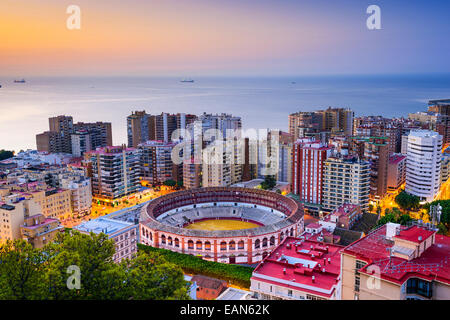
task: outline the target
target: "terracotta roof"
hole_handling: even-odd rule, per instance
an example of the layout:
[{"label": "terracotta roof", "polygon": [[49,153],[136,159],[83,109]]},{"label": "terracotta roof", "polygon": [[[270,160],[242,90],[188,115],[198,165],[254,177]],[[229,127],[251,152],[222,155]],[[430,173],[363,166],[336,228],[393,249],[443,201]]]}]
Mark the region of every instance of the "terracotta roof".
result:
[{"label": "terracotta roof", "polygon": [[212,289],[218,289],[223,286],[223,287],[227,287],[227,282],[222,280],[209,277],[201,275],[195,275],[191,278],[191,282],[196,282],[199,287],[207,288]]}]

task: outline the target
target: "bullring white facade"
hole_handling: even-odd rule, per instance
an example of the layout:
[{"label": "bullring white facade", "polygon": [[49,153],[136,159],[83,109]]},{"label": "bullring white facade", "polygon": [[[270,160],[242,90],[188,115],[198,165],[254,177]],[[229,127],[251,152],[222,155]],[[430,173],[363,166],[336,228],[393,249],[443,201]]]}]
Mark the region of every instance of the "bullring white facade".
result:
[{"label": "bullring white facade", "polygon": [[[140,241],[144,244],[177,252],[199,256],[206,260],[227,263],[236,263],[253,264],[263,260],[286,236],[299,236],[303,231],[303,208],[296,202],[277,193],[254,189],[211,187],[177,192],[166,195],[155,200],[142,209],[140,228]],[[188,224],[207,219],[232,219],[254,223],[259,226],[249,229],[213,231],[189,229],[183,228]]]}]

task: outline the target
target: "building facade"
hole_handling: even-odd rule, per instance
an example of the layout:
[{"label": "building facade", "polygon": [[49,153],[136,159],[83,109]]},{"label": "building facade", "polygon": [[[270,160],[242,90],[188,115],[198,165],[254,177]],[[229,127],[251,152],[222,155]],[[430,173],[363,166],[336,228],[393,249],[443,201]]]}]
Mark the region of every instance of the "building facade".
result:
[{"label": "building facade", "polygon": [[48,218],[41,214],[30,216],[25,218],[23,223],[20,228],[22,237],[35,248],[41,248],[54,240],[56,236],[64,230],[60,223],[59,219]]},{"label": "building facade", "polygon": [[435,132],[427,130],[412,130],[408,136],[407,160],[406,167],[406,182],[405,191],[413,195],[420,197],[421,201],[431,202],[439,190],[440,184],[441,157],[442,141],[442,136]]},{"label": "building facade", "polygon": [[141,179],[146,181],[153,185],[161,184],[168,180],[182,181],[182,165],[175,164],[172,160],[172,151],[176,144],[175,142],[152,141],[148,141],[137,146],[140,153]]},{"label": "building facade", "polygon": [[106,235],[115,242],[115,253],[113,256],[113,262],[119,263],[124,259],[132,259],[135,255],[137,253],[138,225],[118,220],[102,217],[96,219],[84,222],[74,228],[82,233],[87,234],[93,233],[98,234],[102,233]]},{"label": "building facade", "polygon": [[447,261],[450,254],[450,237],[436,234],[436,230],[430,229],[423,226],[414,225],[409,227],[388,223],[370,233],[365,237],[351,244],[341,251],[342,271],[342,300],[450,300],[450,288],[449,267]]},{"label": "building facade", "polygon": [[265,300],[341,300],[340,252],[344,247],[337,245],[291,237],[288,237],[263,260],[252,273],[251,282],[251,290],[257,295],[258,299]]},{"label": "building facade", "polygon": [[112,200],[117,199],[135,192],[140,188],[140,175],[141,175],[139,151],[133,148],[127,148],[124,146],[100,148],[94,151],[88,152],[85,157],[91,162],[92,170],[92,175],[91,179],[93,196],[100,199]]},{"label": "building facade", "polygon": [[306,203],[321,204],[322,202],[323,172],[325,160],[331,155],[331,148],[325,145],[320,142],[307,139],[299,139],[294,143],[293,148],[292,187],[292,192],[300,196],[300,200]]},{"label": "building facade", "polygon": [[370,187],[370,163],[351,156],[334,156],[325,160],[323,172],[323,193],[322,210],[329,212],[334,210],[343,204],[347,203],[359,205],[364,212],[368,210]]}]

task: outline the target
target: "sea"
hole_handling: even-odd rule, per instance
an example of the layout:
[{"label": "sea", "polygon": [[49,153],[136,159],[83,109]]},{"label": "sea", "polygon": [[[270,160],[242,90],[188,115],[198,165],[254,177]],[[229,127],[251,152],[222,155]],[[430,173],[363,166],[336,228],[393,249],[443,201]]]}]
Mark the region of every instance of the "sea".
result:
[{"label": "sea", "polygon": [[427,110],[427,100],[450,98],[450,74],[413,74],[411,75],[373,75],[317,76],[251,77],[196,77],[193,83],[181,82],[181,77],[26,77],[26,83],[14,83],[14,78],[0,77],[0,149],[15,150],[36,149],[35,134],[48,130],[48,117],[60,115],[72,115],[75,122],[87,122],[104,121],[112,123],[113,137],[113,144],[118,145],[126,142],[126,118],[133,110],[144,110],[152,114],[158,114],[162,112],[199,114],[204,113],[227,113],[242,117],[243,129],[278,129],[288,131],[288,114],[299,111],[311,111],[328,107],[347,107],[354,110],[356,116],[369,115],[381,115],[387,117],[407,117],[409,113]]}]

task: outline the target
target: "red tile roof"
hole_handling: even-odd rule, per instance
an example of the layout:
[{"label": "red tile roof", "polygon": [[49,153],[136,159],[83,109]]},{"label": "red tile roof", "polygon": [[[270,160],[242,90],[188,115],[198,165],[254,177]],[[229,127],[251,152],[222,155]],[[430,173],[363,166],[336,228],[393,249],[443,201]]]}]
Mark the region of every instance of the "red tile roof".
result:
[{"label": "red tile roof", "polygon": [[435,232],[421,228],[415,226],[409,229],[400,231],[400,234],[395,236],[397,238],[417,243],[421,243],[427,239],[435,233]]},{"label": "red tile roof", "polygon": [[287,237],[272,253],[263,260],[253,272],[252,279],[275,284],[279,286],[290,288],[324,297],[331,297],[340,279],[340,251],[345,247],[332,244],[326,244],[311,240],[302,240],[298,238],[291,237]]},{"label": "red tile roof", "polygon": [[[360,240],[356,241],[345,248],[342,252],[354,256],[359,259],[367,262],[367,265],[360,270],[360,272],[369,273],[368,268],[371,266],[377,266],[381,271],[381,278],[400,284],[402,284],[411,277],[417,277],[431,281],[435,280],[450,284],[450,237],[435,234],[435,243],[427,249],[418,257],[409,261],[399,257],[393,256],[389,260],[389,249],[393,247],[394,241],[386,239],[386,224]],[[429,238],[431,231],[415,226],[409,228],[402,226],[401,228],[400,235],[394,236],[400,239],[410,240],[421,234],[423,239]]]}]

